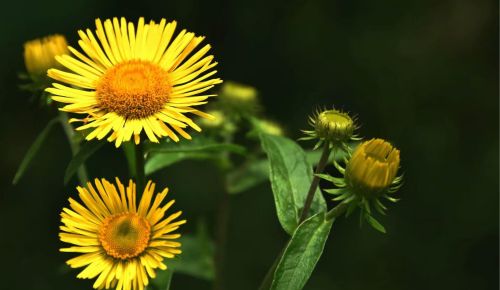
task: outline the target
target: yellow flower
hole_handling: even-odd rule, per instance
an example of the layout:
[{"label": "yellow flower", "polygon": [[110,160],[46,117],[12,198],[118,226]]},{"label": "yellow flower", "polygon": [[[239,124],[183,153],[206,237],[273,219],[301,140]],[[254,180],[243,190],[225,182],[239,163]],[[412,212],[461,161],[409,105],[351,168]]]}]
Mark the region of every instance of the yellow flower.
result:
[{"label": "yellow flower", "polygon": [[71,122],[84,122],[77,130],[93,129],[85,139],[101,139],[109,135],[107,140],[119,147],[122,142],[131,140],[133,135],[136,144],[140,142],[140,135],[143,130],[150,141],[159,142],[158,138],[167,137],[179,142],[178,134],[187,139],[192,137],[184,130],[188,126],[198,131],[202,130],[185,114],[190,113],[207,118],[213,118],[208,114],[201,112],[193,107],[207,103],[207,99],[215,95],[205,93],[214,86],[222,82],[219,78],[210,78],[216,73],[212,55],[205,56],[210,49],[208,44],[195,52],[195,48],[205,39],[183,29],[175,38],[176,21],[168,23],[163,19],[158,23],[151,21],[147,25],[141,17],[136,25],[123,19],[114,18],[103,21],[97,18],[95,35],[90,29],[78,32],[80,37],[79,44],[83,53],[71,47],[68,48],[74,56],[64,55],[55,59],[72,72],[50,69],[47,74],[52,78],[70,86],[57,83],[46,90],[52,94],[52,100],[67,104],[60,110],[85,115],[82,119],[72,119]]},{"label": "yellow flower", "polygon": [[349,160],[345,159],[346,163],[345,169],[334,160],[335,166],[343,176],[341,178],[332,176],[328,174],[318,174],[318,176],[333,183],[337,188],[324,189],[325,192],[332,194],[336,196],[332,201],[341,201],[347,211],[347,216],[357,208],[361,208],[361,218],[367,221],[372,227],[381,232],[385,232],[385,228],[372,216],[372,208],[384,215],[387,208],[382,202],[382,198],[394,202],[399,201],[392,196],[402,185],[402,176],[396,177],[400,162],[400,151],[386,141],[381,139],[371,139],[360,144],[351,156]]},{"label": "yellow flower", "polygon": [[80,253],[80,255],[67,261],[72,268],[86,267],[76,277],[84,279],[97,279],[92,287],[100,289],[104,288],[129,289],[143,289],[148,283],[149,277],[154,278],[156,268],[164,269],[168,268],[163,262],[163,258],[172,258],[181,252],[180,243],[173,241],[181,236],[174,233],[186,220],[175,221],[181,214],[181,210],[165,218],[165,212],[174,204],[173,200],[160,207],[168,191],[167,187],[152,200],[156,185],[149,180],[137,207],[136,200],[136,185],[130,180],[127,188],[116,178],[116,186],[105,180],[95,180],[95,189],[89,181],[87,188],[77,187],[82,204],[69,197],[70,208],[64,208],[60,218],[62,222],[60,240],[73,245],[60,251]]},{"label": "yellow flower", "polygon": [[364,193],[369,197],[373,194],[381,192],[391,186],[396,176],[400,162],[400,151],[387,142],[381,139],[372,139],[359,145],[354,152],[350,160],[347,164],[345,174],[347,183],[357,191]]},{"label": "yellow flower", "polygon": [[38,78],[45,77],[49,68],[56,67],[60,67],[56,61],[54,56],[66,54],[68,53],[67,44],[65,37],[57,34],[29,41],[24,44],[24,58],[26,69],[29,74],[32,78]]}]

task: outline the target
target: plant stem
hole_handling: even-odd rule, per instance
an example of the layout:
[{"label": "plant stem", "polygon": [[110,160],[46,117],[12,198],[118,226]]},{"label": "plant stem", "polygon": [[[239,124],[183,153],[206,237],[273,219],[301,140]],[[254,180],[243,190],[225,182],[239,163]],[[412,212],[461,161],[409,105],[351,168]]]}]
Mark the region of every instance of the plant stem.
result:
[{"label": "plant stem", "polygon": [[215,238],[215,250],[214,259],[215,269],[214,290],[221,290],[225,289],[223,280],[225,269],[225,254],[227,235],[228,222],[229,218],[230,202],[229,194],[225,191],[224,191],[219,201],[217,216]]},{"label": "plant stem", "polygon": [[328,220],[330,219],[334,219],[338,217],[344,213],[347,209],[349,204],[349,202],[342,202],[329,211],[327,213],[325,218]]},{"label": "plant stem", "polygon": [[[312,181],[309,189],[307,195],[301,215],[299,221],[299,225],[306,219],[312,203],[317,187],[318,187],[320,178],[315,175]],[[272,286],[272,282],[274,277],[274,273],[284,253],[286,246],[285,246],[275,260],[273,264],[268,271],[264,279],[259,288],[259,290],[268,290]],[[331,151],[329,142],[325,141],[323,148],[322,154],[319,161],[314,174],[320,174],[324,169],[328,161],[329,156]],[[290,241],[290,239],[287,243],[287,246]]]},{"label": "plant stem", "polygon": [[[219,167],[223,177],[224,190],[219,200],[216,222],[215,229],[215,249],[214,258],[215,274],[213,288],[215,290],[225,290],[224,279],[223,279],[225,272],[225,255],[227,236],[227,232],[230,209],[230,197],[228,189],[228,174],[233,168],[230,158],[230,153],[226,151],[221,153]],[[234,137],[230,134],[225,134],[223,137],[225,143],[232,143]]]},{"label": "plant stem", "polygon": [[142,140],[137,144],[135,146],[135,152],[136,180],[136,184],[137,186],[136,191],[138,195],[141,195],[144,189],[145,185],[145,170],[144,149]]},{"label": "plant stem", "polygon": [[[67,112],[59,111],[59,119],[66,136],[72,152],[72,156],[74,156],[78,153],[80,148],[79,143],[75,139],[75,135],[74,130],[71,126],[68,121],[68,117]],[[81,185],[85,185],[88,181],[88,176],[85,165],[83,164],[77,168],[77,174],[79,181]]]},{"label": "plant stem", "polygon": [[[301,215],[299,220],[299,224],[303,222],[307,218],[317,187],[318,187],[320,178],[315,175],[312,180],[306,199]],[[329,156],[331,151],[329,142],[325,141],[323,148],[323,151],[315,171],[315,174],[321,173],[324,169],[328,161]]]}]

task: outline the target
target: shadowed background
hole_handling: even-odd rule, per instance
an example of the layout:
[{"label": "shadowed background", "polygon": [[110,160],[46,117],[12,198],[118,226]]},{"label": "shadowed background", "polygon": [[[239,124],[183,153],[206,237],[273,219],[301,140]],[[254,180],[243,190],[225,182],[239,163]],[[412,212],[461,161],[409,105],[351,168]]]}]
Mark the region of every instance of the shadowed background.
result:
[{"label": "shadowed background", "polygon": [[[2,260],[0,267],[0,289],[90,289],[92,281],[76,280],[76,271],[68,271],[62,264],[73,255],[58,252],[59,213],[70,195],[75,196],[75,180],[65,187],[61,181],[71,154],[61,129],[54,130],[18,186],[10,185],[16,169],[33,140],[49,119],[49,113],[28,102],[29,96],[17,89],[17,73],[23,70],[22,47],[24,41],[54,33],[64,34],[72,45],[76,44],[78,29],[95,27],[93,19],[124,16],[136,23],[137,18],[178,20],[179,27],[207,36],[206,43],[212,43],[220,78],[250,84],[258,89],[267,116],[285,125],[289,136],[296,139],[307,125],[306,117],[319,105],[338,107],[358,114],[362,125],[361,136],[387,138],[401,149],[405,184],[400,193],[402,201],[390,206],[389,215],[381,218],[389,233],[382,235],[367,226],[359,228],[356,218],[341,219],[335,224],[322,257],[305,289],[498,289],[498,2],[485,0],[407,1],[297,1],[164,1],[157,3],[146,1],[12,1],[2,8],[0,86],[0,145],[3,153],[0,182],[0,217]],[[228,235],[226,289],[256,289],[287,237],[278,223],[269,183],[232,198]],[[212,231],[220,185],[212,166],[199,162],[177,164],[154,177],[160,187],[169,186],[177,203],[175,208],[184,210],[189,222],[183,231],[192,232],[198,220],[205,220]],[[107,145],[88,161],[91,177],[128,177],[126,164],[121,151]],[[172,289],[211,289],[209,282],[179,274],[174,276]]]}]

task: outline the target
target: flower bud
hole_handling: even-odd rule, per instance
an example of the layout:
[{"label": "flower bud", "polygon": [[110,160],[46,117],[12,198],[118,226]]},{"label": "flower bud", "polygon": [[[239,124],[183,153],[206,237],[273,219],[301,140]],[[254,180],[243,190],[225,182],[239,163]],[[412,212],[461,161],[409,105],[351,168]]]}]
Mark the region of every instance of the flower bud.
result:
[{"label": "flower bud", "polygon": [[348,142],[352,140],[360,140],[354,133],[357,126],[354,119],[349,116],[350,115],[339,110],[332,109],[330,110],[317,111],[314,116],[309,117],[310,124],[315,130],[303,130],[304,133],[309,136],[301,138],[301,140],[319,139],[318,143],[316,144],[315,149],[319,147],[324,141],[330,142],[331,146],[339,147],[347,151],[349,150]]},{"label": "flower bud", "polygon": [[45,78],[48,68],[59,68],[60,66],[55,59],[55,56],[64,54],[68,54],[67,43],[65,37],[61,35],[52,35],[42,38],[29,41],[24,44],[24,60],[27,71],[32,78],[35,79]]},{"label": "flower bud", "polygon": [[226,81],[223,85],[219,94],[218,98],[220,102],[221,109],[230,114],[239,116],[244,115],[251,115],[256,113],[259,109],[258,94],[257,90],[253,87],[238,83],[229,81]]},{"label": "flower bud", "polygon": [[356,148],[345,169],[345,178],[348,187],[352,188],[356,194],[360,194],[367,198],[377,197],[387,189],[394,183],[400,162],[400,151],[394,147],[387,141],[380,139],[372,139],[361,144]]},{"label": "flower bud", "polygon": [[256,125],[258,128],[258,130],[266,134],[273,135],[281,136],[284,135],[283,128],[278,124],[272,121],[266,120],[259,120]]}]

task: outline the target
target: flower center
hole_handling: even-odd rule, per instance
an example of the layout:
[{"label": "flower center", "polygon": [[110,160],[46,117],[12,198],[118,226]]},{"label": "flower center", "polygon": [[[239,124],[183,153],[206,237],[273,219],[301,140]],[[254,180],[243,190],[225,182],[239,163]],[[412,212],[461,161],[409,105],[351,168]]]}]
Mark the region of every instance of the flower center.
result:
[{"label": "flower center", "polygon": [[143,218],[134,213],[121,213],[106,218],[100,230],[99,237],[101,244],[107,253],[114,258],[123,259],[131,258],[137,256],[142,253],[147,246],[150,238],[150,224]]},{"label": "flower center", "polygon": [[137,119],[150,116],[161,110],[167,101],[172,91],[168,73],[159,66],[148,61],[136,60],[130,60],[116,65],[109,69],[105,73],[98,83],[96,88],[97,98],[100,106],[108,112],[114,112],[123,117],[133,119]]}]

